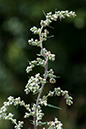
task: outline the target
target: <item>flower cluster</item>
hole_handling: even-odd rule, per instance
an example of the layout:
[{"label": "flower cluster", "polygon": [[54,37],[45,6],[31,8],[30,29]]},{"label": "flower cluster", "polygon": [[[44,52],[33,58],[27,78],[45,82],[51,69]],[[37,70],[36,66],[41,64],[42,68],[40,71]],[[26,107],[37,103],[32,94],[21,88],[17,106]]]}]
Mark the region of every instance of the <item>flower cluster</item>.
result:
[{"label": "flower cluster", "polygon": [[62,129],[62,125],[63,125],[60,121],[59,122],[57,118],[55,118],[55,121],[51,121],[46,124],[50,127],[47,129]]},{"label": "flower cluster", "polygon": [[46,61],[40,58],[36,58],[36,60],[34,60],[30,62],[29,61],[29,66],[27,66],[26,71],[28,74],[31,70],[32,72],[32,69],[36,66],[40,66],[45,67],[46,63]]},{"label": "flower cluster", "polygon": [[67,11],[56,11],[55,14],[52,14],[52,12],[47,13],[46,18],[46,20],[41,20],[40,25],[44,27],[47,26],[49,26],[52,21],[57,21],[58,18],[63,19],[66,17],[75,17],[76,16],[75,12],[71,11],[69,13],[68,9]]},{"label": "flower cluster", "polygon": [[48,95],[47,96],[47,97],[51,96],[51,97],[55,95],[58,96],[64,96],[64,97],[66,100],[66,104],[70,106],[72,103],[73,105],[73,100],[72,102],[73,98],[70,96],[69,95],[67,90],[64,91],[60,89],[62,88],[58,87],[58,88],[54,88],[54,91],[49,91]]},{"label": "flower cluster", "polygon": [[41,29],[34,26],[29,30],[31,31],[35,34],[40,34],[41,30]]},{"label": "flower cluster", "polygon": [[54,88],[54,91],[49,91],[48,95],[45,96],[45,95],[41,98],[39,100],[39,104],[41,105],[48,106],[47,102],[48,98],[48,97],[59,96],[64,96],[64,97],[66,100],[66,104],[70,106],[72,104],[73,104],[72,98],[73,99],[71,96],[70,97],[67,90],[64,91],[60,89],[62,88],[58,87],[58,88]]},{"label": "flower cluster", "polygon": [[43,37],[47,38],[47,34],[49,34],[49,31],[46,29],[44,29],[44,32],[42,34],[42,39]]},{"label": "flower cluster", "polygon": [[21,127],[23,127],[24,122],[22,121],[18,121],[18,124],[14,126],[15,128],[16,129],[21,129]]},{"label": "flower cluster", "polygon": [[43,30],[45,31],[41,33],[40,41],[42,41],[42,42],[47,40],[47,36],[49,33],[50,32],[46,29]]},{"label": "flower cluster", "polygon": [[39,99],[39,104],[42,105],[47,106],[47,98],[48,97],[44,96],[43,97]]},{"label": "flower cluster", "polygon": [[47,77],[51,78],[50,79],[49,82],[53,84],[56,83],[56,82],[55,78],[57,78],[54,74],[54,73],[53,69],[49,69],[51,70],[47,71]]},{"label": "flower cluster", "polygon": [[[39,34],[40,35],[41,34],[41,39],[40,40],[42,39],[42,41],[46,41],[48,33],[49,34],[49,31],[47,29],[44,29],[44,32],[41,33],[41,28],[38,28],[34,26],[29,30],[32,31],[34,34]],[[34,43],[33,39],[30,40],[28,40],[29,43],[30,45],[34,45],[35,46],[35,43]],[[38,46],[39,46],[40,41],[39,41]],[[33,42],[33,43],[32,43]],[[37,43],[37,42],[36,42]],[[37,45],[37,44],[36,45]]]},{"label": "flower cluster", "polygon": [[[38,105],[36,113],[37,115],[37,124],[41,119],[42,121],[42,117],[44,116],[44,113],[42,113],[41,107],[42,106]],[[34,104],[32,109],[35,114],[35,109],[36,105]]]},{"label": "flower cluster", "polygon": [[[35,112],[36,104],[33,104],[31,109],[30,110],[30,105],[26,105],[26,109],[30,112],[25,112],[25,114],[24,118],[28,118],[30,116],[34,116]],[[44,113],[42,113],[41,107],[42,106],[38,105],[36,113],[37,117],[37,125],[41,119],[42,121],[42,117],[44,116]],[[34,125],[34,122],[33,123]]]},{"label": "flower cluster", "polygon": [[49,19],[45,19],[47,20],[41,20],[40,25],[44,27],[49,26],[49,25],[52,21]]},{"label": "flower cluster", "polygon": [[41,77],[40,78],[40,73],[36,74],[35,76],[36,77],[32,76],[31,77],[28,81],[27,85],[25,87],[25,91],[27,95],[30,91],[34,93],[32,94],[35,94],[39,92],[40,90],[40,84],[45,84],[46,83],[46,79],[45,79]]},{"label": "flower cluster", "polygon": [[15,124],[14,128],[15,126],[15,129],[21,129],[22,125],[23,127],[24,122],[22,121],[18,121],[18,122],[17,124],[17,120],[13,118],[14,114],[11,113],[7,114],[7,112],[6,112],[9,106],[14,105],[15,106],[20,105],[21,106],[25,106],[25,104],[23,100],[21,101],[20,97],[14,99],[14,97],[10,96],[9,98],[8,96],[8,101],[3,103],[4,104],[0,109],[0,119],[9,120],[11,120],[13,124]]},{"label": "flower cluster", "polygon": [[40,47],[40,41],[37,40],[39,39],[35,39],[35,42],[33,38],[32,37],[29,41],[28,39],[28,42],[30,45]]},{"label": "flower cluster", "polygon": [[[55,54],[51,54],[51,52],[46,50],[47,49],[43,48],[44,53],[47,59],[53,61],[55,60]],[[44,56],[42,50],[39,55],[42,56]]]},{"label": "flower cluster", "polygon": [[40,58],[37,58],[37,66],[39,66],[39,65],[43,67],[47,66],[46,65],[46,61]]}]

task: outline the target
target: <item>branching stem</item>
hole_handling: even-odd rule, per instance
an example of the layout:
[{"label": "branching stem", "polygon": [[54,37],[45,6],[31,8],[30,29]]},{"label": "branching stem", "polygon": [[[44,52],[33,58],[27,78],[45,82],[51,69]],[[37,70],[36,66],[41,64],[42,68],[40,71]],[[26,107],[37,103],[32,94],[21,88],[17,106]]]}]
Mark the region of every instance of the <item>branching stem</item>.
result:
[{"label": "branching stem", "polygon": [[[42,84],[41,89],[39,93],[37,98],[35,111],[34,120],[34,129],[37,129],[37,111],[39,100],[43,91],[44,85],[45,84]],[[44,79],[48,78],[47,77],[48,64],[48,60],[44,52],[43,47],[42,41],[41,38],[41,34],[39,35],[40,43],[41,50],[46,61],[46,63],[44,75]],[[44,28],[41,28],[41,32],[42,30]]]}]

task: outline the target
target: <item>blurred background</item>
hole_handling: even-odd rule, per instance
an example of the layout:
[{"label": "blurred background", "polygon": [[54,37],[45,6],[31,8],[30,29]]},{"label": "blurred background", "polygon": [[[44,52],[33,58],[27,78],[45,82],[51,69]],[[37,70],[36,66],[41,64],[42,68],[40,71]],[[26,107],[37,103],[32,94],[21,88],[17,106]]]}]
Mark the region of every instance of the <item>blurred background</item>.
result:
[{"label": "blurred background", "polygon": [[[33,69],[35,70],[29,74],[26,74],[25,70],[28,64],[28,60],[33,60],[36,58],[36,54],[39,53],[40,49],[35,47],[30,46],[27,41],[28,39],[32,38],[36,38],[36,36],[32,34],[29,30],[32,26],[40,27],[40,19],[46,19],[42,11],[43,9],[46,13],[51,11],[54,12],[59,10],[63,10],[76,11],[77,17],[73,19],[66,18],[66,19],[60,21],[54,22],[50,25],[55,29],[47,28],[50,32],[50,35],[54,35],[54,38],[51,38],[44,42],[44,47],[45,47],[52,52],[56,54],[56,62],[49,62],[49,68],[54,68],[55,74],[61,77],[57,79],[57,83],[54,85],[47,84],[43,93],[47,93],[48,90],[52,90],[55,87],[60,87],[64,90],[68,90],[70,94],[74,99],[74,104],[70,107],[66,106],[65,101],[62,97],[49,98],[49,103],[58,106],[62,108],[62,110],[58,110],[49,108],[43,108],[44,113],[45,111],[45,116],[43,120],[53,120],[55,116],[59,118],[62,121],[64,129],[86,129],[86,1],[84,0],[80,1],[70,0],[28,0],[0,0],[0,108],[3,104],[3,102],[7,100],[6,98],[11,95],[16,97],[20,96],[27,103],[32,103],[36,97],[31,96],[33,94],[25,95],[24,90],[25,85],[27,84],[28,78],[38,72],[43,71],[42,68]],[[25,111],[23,107],[10,107],[9,110],[13,112],[18,119],[23,120],[24,111]],[[0,129],[13,129],[13,125],[9,121],[5,121],[1,120],[0,123]],[[30,122],[27,118],[25,121],[24,129],[33,128],[30,123]]]}]

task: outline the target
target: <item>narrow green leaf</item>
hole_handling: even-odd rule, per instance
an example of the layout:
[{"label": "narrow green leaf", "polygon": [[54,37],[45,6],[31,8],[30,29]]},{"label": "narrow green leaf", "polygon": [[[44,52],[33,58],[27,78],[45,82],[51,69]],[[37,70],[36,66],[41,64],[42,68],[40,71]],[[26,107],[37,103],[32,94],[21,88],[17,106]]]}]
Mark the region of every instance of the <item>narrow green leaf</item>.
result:
[{"label": "narrow green leaf", "polygon": [[49,104],[47,104],[47,106],[53,108],[62,110],[62,108]]},{"label": "narrow green leaf", "polygon": [[46,38],[51,38],[55,36],[53,35],[49,36]]},{"label": "narrow green leaf", "polygon": [[41,54],[37,54],[37,56],[41,56]]},{"label": "narrow green leaf", "polygon": [[46,18],[46,14],[44,10],[42,10],[42,11]]},{"label": "narrow green leaf", "polygon": [[60,78],[60,76],[56,76],[56,78]]},{"label": "narrow green leaf", "polygon": [[47,123],[48,122],[43,122],[39,121],[39,123],[38,121],[39,125],[46,125]]}]

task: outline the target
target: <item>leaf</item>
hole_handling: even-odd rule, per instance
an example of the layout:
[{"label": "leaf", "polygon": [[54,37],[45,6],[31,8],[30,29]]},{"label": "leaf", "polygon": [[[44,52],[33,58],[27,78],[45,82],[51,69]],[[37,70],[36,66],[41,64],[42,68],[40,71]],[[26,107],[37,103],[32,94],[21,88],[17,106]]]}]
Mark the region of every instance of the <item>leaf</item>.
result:
[{"label": "leaf", "polygon": [[46,122],[42,122],[40,121],[38,122],[40,126],[42,125],[46,125],[48,123]]},{"label": "leaf", "polygon": [[47,104],[47,106],[53,108],[62,110],[62,108],[49,104]]},{"label": "leaf", "polygon": [[46,38],[51,38],[55,36],[53,35],[49,36]]},{"label": "leaf", "polygon": [[60,78],[60,76],[56,76],[56,78]]},{"label": "leaf", "polygon": [[41,54],[37,54],[37,56],[43,56]]},{"label": "leaf", "polygon": [[44,10],[42,10],[42,11],[46,18],[46,14]]}]

